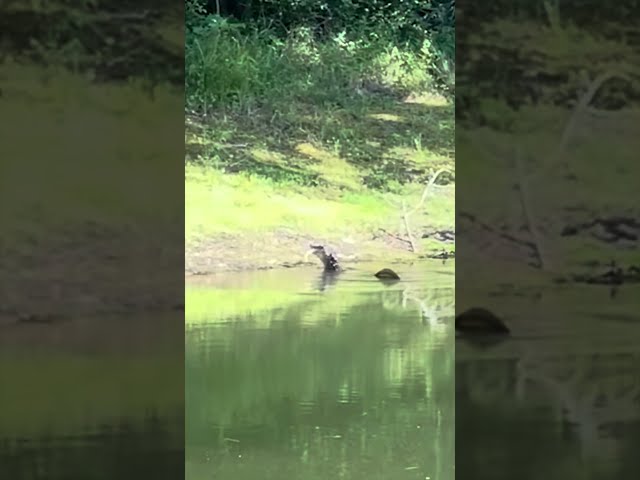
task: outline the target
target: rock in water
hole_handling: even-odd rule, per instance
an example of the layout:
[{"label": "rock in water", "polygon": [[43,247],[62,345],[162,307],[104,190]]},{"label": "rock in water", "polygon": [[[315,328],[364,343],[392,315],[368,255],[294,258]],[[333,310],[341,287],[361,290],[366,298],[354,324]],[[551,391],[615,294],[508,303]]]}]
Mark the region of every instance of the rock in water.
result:
[{"label": "rock in water", "polygon": [[455,330],[467,334],[495,334],[508,335],[510,332],[509,328],[494,314],[488,310],[483,308],[472,308],[458,315],[455,320]]},{"label": "rock in water", "polygon": [[375,275],[378,279],[389,280],[400,280],[400,279],[399,275],[392,270],[387,268],[385,268],[376,273]]}]

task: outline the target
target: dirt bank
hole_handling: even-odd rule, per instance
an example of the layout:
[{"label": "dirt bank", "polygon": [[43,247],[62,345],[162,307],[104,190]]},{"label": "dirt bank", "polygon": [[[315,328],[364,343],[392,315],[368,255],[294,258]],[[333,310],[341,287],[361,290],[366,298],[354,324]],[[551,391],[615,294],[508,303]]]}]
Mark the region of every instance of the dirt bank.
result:
[{"label": "dirt bank", "polygon": [[[453,239],[441,242],[442,249],[415,253],[411,251],[410,243],[400,237],[382,230],[368,235],[357,235],[341,238],[323,238],[307,234],[282,229],[270,233],[258,234],[229,235],[221,234],[187,244],[185,255],[185,272],[187,276],[208,274],[217,272],[279,268],[289,268],[297,266],[319,264],[318,260],[312,256],[305,260],[305,255],[311,243],[328,245],[335,248],[344,263],[352,263],[378,261],[389,264],[410,261],[422,258],[431,258],[444,252],[452,253],[454,249]],[[434,232],[433,235],[441,235],[443,232]]]}]

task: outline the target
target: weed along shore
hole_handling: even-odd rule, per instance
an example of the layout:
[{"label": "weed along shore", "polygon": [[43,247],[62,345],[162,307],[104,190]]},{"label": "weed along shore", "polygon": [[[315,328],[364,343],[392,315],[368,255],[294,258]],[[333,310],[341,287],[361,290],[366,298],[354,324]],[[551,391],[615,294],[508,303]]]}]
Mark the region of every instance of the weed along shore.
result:
[{"label": "weed along shore", "polygon": [[[192,11],[188,17],[187,51],[187,103],[185,137],[185,269],[187,275],[219,272],[313,265],[313,260],[303,259],[310,243],[329,244],[343,256],[343,263],[379,260],[387,263],[416,260],[455,252],[454,205],[455,197],[453,75],[447,55],[450,45],[444,37],[437,42],[420,34],[403,40],[392,27],[373,38],[364,24],[351,31],[342,29],[328,35],[319,35],[306,26],[296,26],[285,32],[253,23]],[[238,61],[223,61],[231,56]]]}]

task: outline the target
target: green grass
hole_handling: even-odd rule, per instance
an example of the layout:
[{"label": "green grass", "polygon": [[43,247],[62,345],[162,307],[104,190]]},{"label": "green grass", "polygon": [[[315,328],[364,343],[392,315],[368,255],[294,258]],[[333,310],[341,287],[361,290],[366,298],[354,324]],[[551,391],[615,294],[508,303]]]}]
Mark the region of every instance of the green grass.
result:
[{"label": "green grass", "polygon": [[[415,95],[412,103],[380,99],[372,100],[368,107],[355,103],[337,111],[301,102],[291,104],[271,122],[261,111],[249,116],[239,114],[188,118],[186,138],[188,159],[185,169],[185,227],[187,241],[219,233],[239,234],[271,230],[282,227],[312,234],[370,233],[380,228],[399,229],[402,200],[411,208],[417,204],[430,173],[439,168],[454,169],[453,148],[453,106],[437,94]],[[416,226],[452,227],[454,220],[454,185],[450,182],[446,187],[434,189],[421,211],[412,218]],[[445,175],[445,183],[452,178]]]},{"label": "green grass", "polygon": [[[401,193],[393,194],[364,190],[344,193],[334,190],[298,186],[294,184],[278,184],[270,180],[250,175],[226,175],[213,168],[187,164],[185,183],[185,230],[187,242],[218,233],[240,234],[261,232],[281,228],[321,235],[347,233],[363,233],[386,227],[392,228],[399,222],[401,209],[390,203],[405,200],[409,206],[416,205],[422,192],[420,186],[407,186]],[[437,196],[429,198],[422,214],[415,216],[416,225],[424,225],[427,221],[430,225],[443,226],[451,225],[453,217],[453,192],[450,187],[446,192],[439,192]]]},{"label": "green grass", "polygon": [[423,91],[435,85],[429,71],[438,54],[426,36],[421,45],[409,45],[398,41],[391,32],[370,29],[363,25],[354,26],[350,32],[336,32],[320,41],[308,27],[296,27],[284,38],[274,30],[254,24],[239,24],[213,15],[198,31],[188,32],[185,52],[187,99],[188,107],[206,114],[212,108],[228,105],[241,110],[254,109],[298,98],[308,98],[315,104],[338,102],[348,97],[359,97],[369,88],[395,88],[407,91]]}]

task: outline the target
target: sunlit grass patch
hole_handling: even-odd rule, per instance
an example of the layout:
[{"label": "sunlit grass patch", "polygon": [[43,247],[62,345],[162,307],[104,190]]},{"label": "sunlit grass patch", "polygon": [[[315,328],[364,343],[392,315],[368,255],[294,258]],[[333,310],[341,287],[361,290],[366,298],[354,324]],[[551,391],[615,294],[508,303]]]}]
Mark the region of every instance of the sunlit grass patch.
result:
[{"label": "sunlit grass patch", "polygon": [[384,113],[373,113],[375,114],[370,114],[369,117],[378,120],[393,122],[403,123],[405,120],[400,116],[394,114]]},{"label": "sunlit grass patch", "polygon": [[313,233],[323,233],[340,230],[356,225],[363,229],[389,214],[389,206],[378,196],[361,193],[331,198],[311,189],[302,189],[294,185],[278,185],[261,178],[245,175],[225,175],[211,168],[187,165],[185,183],[185,227],[188,240],[206,234],[260,231],[282,227],[293,227]]},{"label": "sunlit grass patch", "polygon": [[330,152],[309,143],[301,143],[295,147],[298,152],[316,161],[310,165],[309,169],[315,172],[329,184],[340,187],[355,189],[360,188],[362,184],[361,176],[357,169],[340,157],[337,152]]},{"label": "sunlit grass patch", "polygon": [[449,99],[437,93],[429,92],[422,92],[418,93],[412,93],[405,99],[405,103],[411,104],[415,104],[428,106],[445,107],[451,103]]}]

